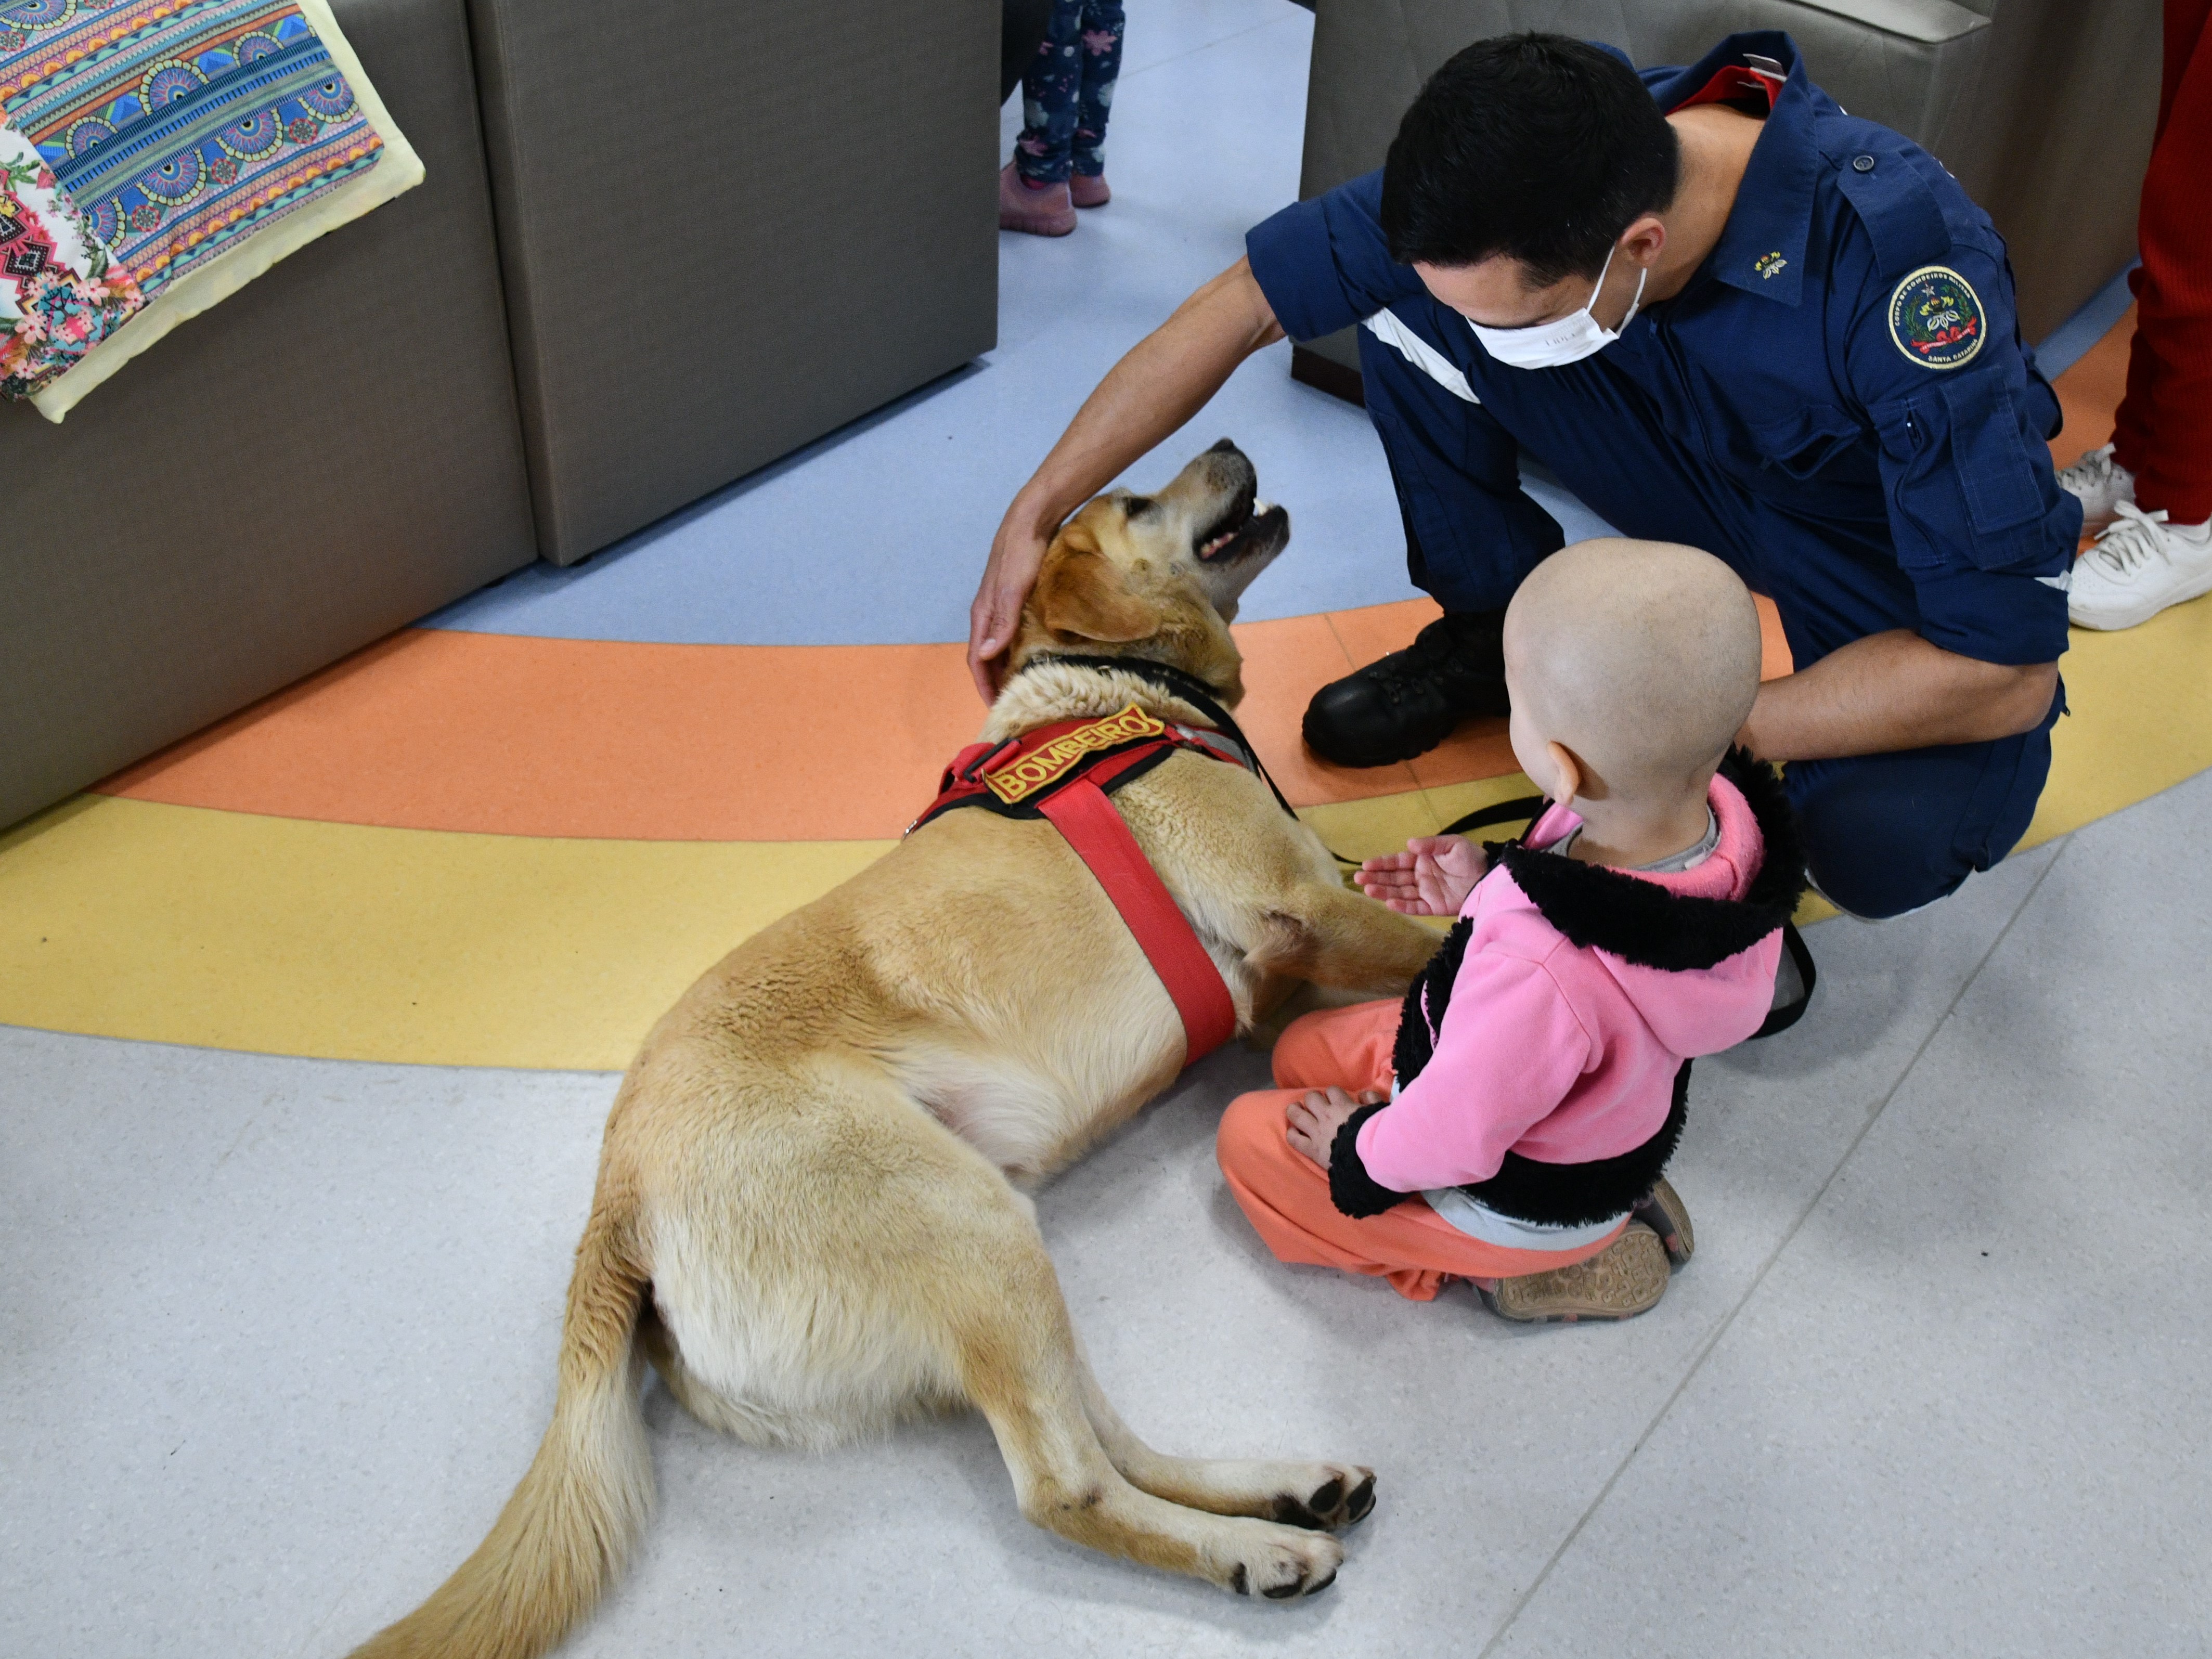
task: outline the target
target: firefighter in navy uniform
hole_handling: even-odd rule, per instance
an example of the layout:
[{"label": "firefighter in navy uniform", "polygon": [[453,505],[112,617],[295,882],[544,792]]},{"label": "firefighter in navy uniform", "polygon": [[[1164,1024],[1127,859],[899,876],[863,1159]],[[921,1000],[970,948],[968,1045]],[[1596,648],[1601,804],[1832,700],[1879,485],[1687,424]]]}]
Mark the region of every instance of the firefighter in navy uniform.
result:
[{"label": "firefighter in navy uniform", "polygon": [[1285,335],[1309,340],[1358,322],[1367,405],[1387,454],[1402,513],[1411,576],[1447,613],[1413,645],[1322,690],[1304,719],[1309,745],[1340,765],[1382,765],[1433,747],[1464,717],[1505,712],[1498,635],[1504,609],[1522,577],[1564,541],[1559,525],[1518,487],[1523,452],[1626,535],[1689,544],[1723,557],[1779,610],[1796,672],[1765,687],[1743,738],[1756,755],[1783,763],[1815,883],[1845,910],[1883,917],[1925,905],[2003,856],[2025,830],[2047,774],[2080,504],[2056,485],[2045,441],[2059,425],[2057,402],[2018,333],[2004,247],[1989,221],[1935,160],[1893,131],[1850,117],[1809,82],[1787,34],[1737,33],[1692,66],[1634,71],[1608,49],[1543,34],[1479,42],[1446,64],[1409,110],[1385,168],[1279,212],[1250,231],[1245,260],[1204,288],[1109,374],[1006,515],[973,611],[970,659],[986,688],[1052,527],[1203,404],[1243,356]]}]

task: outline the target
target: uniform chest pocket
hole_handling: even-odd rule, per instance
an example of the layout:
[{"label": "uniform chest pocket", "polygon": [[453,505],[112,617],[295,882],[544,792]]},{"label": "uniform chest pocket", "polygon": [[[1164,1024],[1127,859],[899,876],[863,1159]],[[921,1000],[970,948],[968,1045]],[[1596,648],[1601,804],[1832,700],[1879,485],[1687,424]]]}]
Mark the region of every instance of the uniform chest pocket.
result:
[{"label": "uniform chest pocket", "polygon": [[1780,419],[1747,427],[1747,434],[1759,466],[1798,480],[1810,479],[1860,442],[1866,434],[1861,424],[1844,411],[1826,404],[1808,403]]}]

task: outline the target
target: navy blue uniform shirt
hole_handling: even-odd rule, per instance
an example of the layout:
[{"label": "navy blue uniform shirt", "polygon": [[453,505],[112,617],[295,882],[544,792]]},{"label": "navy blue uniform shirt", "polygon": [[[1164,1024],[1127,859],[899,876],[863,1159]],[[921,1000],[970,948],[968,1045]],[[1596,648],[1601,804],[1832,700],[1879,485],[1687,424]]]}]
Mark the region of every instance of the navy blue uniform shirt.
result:
[{"label": "navy blue uniform shirt", "polygon": [[[1249,264],[1278,319],[1293,339],[1315,339],[1398,306],[1449,359],[1464,377],[1468,473],[1487,483],[1454,500],[1452,513],[1484,520],[1457,527],[1522,571],[1559,544],[1558,526],[1517,489],[1516,410],[1524,438],[1546,427],[1536,416],[1553,397],[1583,409],[1641,405],[1639,424],[1667,434],[1666,468],[1652,491],[1691,485],[1723,505],[1736,547],[1714,547],[1763,592],[1833,595],[1822,618],[1785,617],[1801,665],[1847,638],[1901,624],[1949,651],[2008,665],[2054,661],[2066,647],[2065,584],[2081,528],[2080,503],[2057,486],[2045,441],[2059,427],[2057,400],[2019,335],[2006,250],[1990,222],[1936,160],[1898,133],[1847,114],[1807,78],[1795,43],[1784,33],[1733,34],[1695,66],[1641,71],[1662,110],[1701,101],[1771,104],[1722,238],[1680,294],[1640,312],[1617,341],[1583,363],[1528,371],[1496,362],[1462,320],[1434,301],[1411,268],[1392,261],[1379,223],[1380,172],[1282,210],[1248,234]],[[1632,534],[1639,480],[1582,495]],[[1572,468],[1532,443],[1572,489],[1603,459],[1585,453]],[[1561,408],[1546,444],[1579,417]]]}]

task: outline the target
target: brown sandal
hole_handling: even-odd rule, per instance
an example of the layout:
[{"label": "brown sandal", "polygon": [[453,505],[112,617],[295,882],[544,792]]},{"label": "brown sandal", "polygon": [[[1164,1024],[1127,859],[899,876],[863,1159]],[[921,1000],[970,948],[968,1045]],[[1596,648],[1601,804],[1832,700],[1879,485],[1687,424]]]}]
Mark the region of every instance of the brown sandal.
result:
[{"label": "brown sandal", "polygon": [[1502,1317],[1522,1322],[1571,1322],[1624,1320],[1644,1313],[1657,1304],[1667,1289],[1671,1270],[1668,1253],[1656,1231],[1638,1220],[1632,1220],[1622,1235],[1600,1254],[1569,1267],[1497,1280],[1493,1290],[1476,1286],[1486,1307]]},{"label": "brown sandal", "polygon": [[1659,1237],[1673,1267],[1679,1268],[1687,1263],[1694,1252],[1694,1234],[1687,1209],[1672,1186],[1662,1177],[1650,1194],[1632,1212],[1632,1219],[1650,1228]]}]

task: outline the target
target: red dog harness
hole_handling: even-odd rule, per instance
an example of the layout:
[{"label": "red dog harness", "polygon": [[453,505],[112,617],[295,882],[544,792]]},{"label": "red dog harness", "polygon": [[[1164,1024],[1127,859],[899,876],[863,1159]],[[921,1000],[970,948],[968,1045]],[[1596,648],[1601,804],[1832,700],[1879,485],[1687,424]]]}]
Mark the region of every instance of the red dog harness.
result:
[{"label": "red dog harness", "polygon": [[1058,721],[996,744],[979,743],[964,747],[944,774],[939,795],[907,833],[951,810],[976,805],[1007,817],[1048,819],[1056,827],[1102,885],[1173,1000],[1186,1031],[1186,1065],[1223,1044],[1235,1033],[1236,1014],[1231,994],[1214,963],[1108,796],[1182,749],[1257,771],[1254,758],[1241,744],[1218,732],[1164,722],[1133,703],[1113,717]]}]

